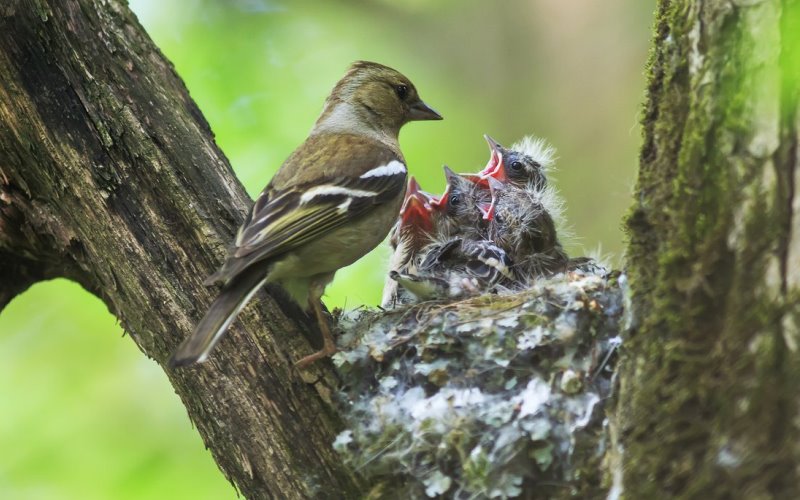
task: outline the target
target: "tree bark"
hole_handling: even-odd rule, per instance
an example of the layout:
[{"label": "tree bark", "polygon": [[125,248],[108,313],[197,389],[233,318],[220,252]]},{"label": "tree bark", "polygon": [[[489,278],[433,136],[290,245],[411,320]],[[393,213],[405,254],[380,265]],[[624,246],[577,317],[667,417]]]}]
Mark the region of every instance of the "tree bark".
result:
[{"label": "tree bark", "polygon": [[[350,401],[384,401],[386,395],[419,384],[416,402],[431,398],[455,376],[493,397],[490,384],[516,391],[505,370],[479,371],[461,363],[463,351],[492,366],[531,370],[525,390],[506,399],[531,408],[536,386],[552,396],[527,416],[514,403],[500,421],[483,406],[476,433],[451,432],[453,449],[423,440],[412,451],[426,478],[395,469],[391,457],[368,454],[371,439],[380,453],[406,436],[403,425],[378,431],[371,417],[357,426],[372,402],[346,417],[354,437],[337,441],[342,457],[330,447],[343,425],[331,401],[338,377],[326,363],[316,366],[309,385],[292,368],[292,361],[313,350],[304,336],[315,328],[298,308],[273,289],[243,313],[207,363],[167,374],[223,472],[247,498],[358,497],[365,489],[347,462],[380,475],[371,492],[479,491],[492,476],[505,485],[502,492],[534,497],[596,496],[608,490],[610,497],[800,498],[800,457],[797,382],[800,378],[800,295],[799,166],[800,4],[797,0],[660,0],[657,14],[635,204],[628,218],[630,303],[618,386],[609,426],[603,426],[602,405],[614,379],[609,371],[599,387],[595,370],[606,366],[603,350],[615,344],[621,297],[617,281],[547,283],[525,294],[495,300],[485,297],[452,306],[429,306],[361,320],[351,329],[368,340],[354,344],[339,374],[348,378]],[[218,265],[249,201],[183,84],[121,0],[9,0],[0,6],[0,308],[34,282],[59,276],[73,279],[103,299],[144,353],[162,363],[189,332],[215,294],[200,283]],[[518,421],[524,432],[510,457],[514,470],[476,469],[490,449],[489,427],[506,429]],[[553,430],[570,422],[554,410],[587,395],[587,423],[531,441],[534,419],[547,417]],[[495,314],[504,322],[500,329],[487,322]],[[430,368],[433,362],[448,364],[448,371]],[[459,425],[475,416],[460,414]],[[540,470],[527,468],[534,457]]]},{"label": "tree bark", "polygon": [[[155,47],[123,0],[10,0],[0,5],[0,308],[34,282],[61,276],[73,279],[101,298],[120,320],[124,328],[145,354],[162,364],[203,313],[215,294],[201,283],[218,265],[250,201],[215,142],[208,126],[172,66]],[[166,373],[218,464],[237,489],[248,498],[319,498],[356,496],[360,488],[354,473],[344,466],[330,446],[341,424],[329,401],[334,381],[330,364],[321,363],[310,375],[319,380],[308,385],[292,366],[292,362],[313,349],[302,335],[314,328],[303,313],[273,290],[244,312],[207,363]]]},{"label": "tree bark", "polygon": [[798,161],[798,86],[800,82],[800,2],[793,0],[737,1],[661,0],[657,11],[654,46],[649,67],[649,81],[636,203],[627,221],[630,238],[628,265],[632,294],[632,325],[621,370],[617,421],[621,456],[615,475],[627,498],[800,498],[798,403],[800,321],[800,198],[796,190],[800,176]]}]

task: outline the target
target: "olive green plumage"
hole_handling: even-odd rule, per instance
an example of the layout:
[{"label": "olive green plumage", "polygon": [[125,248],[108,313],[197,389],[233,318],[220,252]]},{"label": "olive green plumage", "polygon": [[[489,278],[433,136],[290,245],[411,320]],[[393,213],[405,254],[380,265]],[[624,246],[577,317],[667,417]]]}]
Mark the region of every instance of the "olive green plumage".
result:
[{"label": "olive green plumage", "polygon": [[395,70],[376,63],[360,61],[353,64],[332,91],[308,138],[287,159],[255,202],[237,236],[222,267],[207,280],[207,284],[221,284],[220,293],[190,336],[179,347],[170,360],[171,367],[203,361],[253,294],[267,282],[280,282],[301,305],[306,302],[317,318],[324,338],[324,349],[297,362],[302,366],[335,352],[335,346],[322,310],[321,295],[337,270],[354,262],[381,242],[394,222],[405,190],[407,169],[398,142],[399,129],[408,121],[441,119],[440,115],[423,103],[410,80]]}]

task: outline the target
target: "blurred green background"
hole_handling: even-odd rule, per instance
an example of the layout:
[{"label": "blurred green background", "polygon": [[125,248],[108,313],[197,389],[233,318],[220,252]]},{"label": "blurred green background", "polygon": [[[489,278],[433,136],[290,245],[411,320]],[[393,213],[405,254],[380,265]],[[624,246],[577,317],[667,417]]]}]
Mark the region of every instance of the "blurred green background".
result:
[{"label": "blurred green background", "polygon": [[[529,133],[548,138],[560,152],[554,181],[566,200],[568,221],[576,236],[567,246],[574,255],[599,248],[617,264],[622,250],[621,218],[628,205],[637,165],[638,123],[654,0],[466,0],[302,1],[242,0],[131,0],[131,7],[164,54],[172,60],[211,125],[219,143],[251,195],[257,194],[290,151],[305,138],[330,88],[353,59],[375,60],[399,69],[415,82],[423,98],[445,116],[444,122],[413,123],[403,130],[400,140],[411,172],[432,192],[443,189],[442,163],[461,171],[478,171],[489,157],[482,135],[487,132],[506,145]],[[26,499],[73,498],[235,498],[235,492],[218,471],[158,365],[143,356],[101,302],[74,284],[58,280],[37,285],[13,301],[0,315],[0,498]],[[381,248],[338,275],[325,300],[329,306],[375,305],[379,300],[388,250]]]}]

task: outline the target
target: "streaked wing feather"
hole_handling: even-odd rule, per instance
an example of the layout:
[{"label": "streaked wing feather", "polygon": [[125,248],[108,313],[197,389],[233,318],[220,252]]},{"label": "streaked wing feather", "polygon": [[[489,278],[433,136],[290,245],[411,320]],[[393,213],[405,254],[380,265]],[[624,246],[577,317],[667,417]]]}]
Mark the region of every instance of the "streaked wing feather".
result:
[{"label": "streaked wing feather", "polygon": [[287,214],[293,218],[289,221],[279,221],[273,226],[264,226],[248,240],[246,245],[239,246],[234,255],[238,257],[244,257],[256,251],[262,251],[268,255],[270,246],[280,236],[279,242],[288,249],[303,243],[303,233],[310,233],[309,229],[318,228],[321,222],[330,211],[320,207],[316,211],[301,210]]},{"label": "streaked wing feather", "polygon": [[[341,177],[317,183],[313,186],[296,186],[284,192],[274,193],[270,200],[251,212],[236,241],[235,257],[258,260],[289,251],[323,235],[331,230],[363,215],[376,205],[388,202],[400,195],[405,187],[405,171],[394,175],[348,178]],[[318,194],[304,199],[303,195],[315,188]]]}]

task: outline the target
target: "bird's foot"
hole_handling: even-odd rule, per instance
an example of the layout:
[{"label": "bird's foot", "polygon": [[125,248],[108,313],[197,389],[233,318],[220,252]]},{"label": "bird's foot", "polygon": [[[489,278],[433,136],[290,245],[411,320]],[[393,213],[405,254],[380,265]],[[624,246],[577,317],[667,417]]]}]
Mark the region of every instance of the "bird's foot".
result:
[{"label": "bird's foot", "polygon": [[315,362],[321,359],[332,356],[334,354],[339,351],[335,345],[329,345],[326,341],[326,345],[319,351],[310,355],[304,357],[297,361],[294,366],[298,369],[302,370],[306,368]]}]

